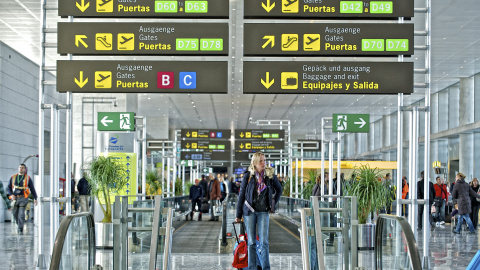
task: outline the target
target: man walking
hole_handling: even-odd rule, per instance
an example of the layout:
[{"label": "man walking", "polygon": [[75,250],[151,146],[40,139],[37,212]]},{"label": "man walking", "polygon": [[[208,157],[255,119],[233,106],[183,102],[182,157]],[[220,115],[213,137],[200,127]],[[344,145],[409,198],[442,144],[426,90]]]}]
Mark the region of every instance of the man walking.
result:
[{"label": "man walking", "polygon": [[210,181],[208,187],[208,192],[210,201],[210,205],[211,217],[209,221],[217,221],[219,220],[218,216],[215,216],[213,207],[215,206],[216,201],[220,200],[221,196],[220,182],[216,177],[215,179],[212,173],[210,176]]},{"label": "man walking", "polygon": [[23,231],[25,220],[25,208],[28,203],[28,197],[30,193],[33,195],[35,207],[37,204],[37,195],[34,186],[33,182],[30,177],[26,174],[27,168],[25,164],[20,164],[18,169],[19,173],[12,176],[9,181],[9,185],[7,187],[7,193],[11,200],[14,200],[13,217],[18,227],[18,233],[23,235]]},{"label": "man walking", "polygon": [[199,184],[202,188],[202,192],[203,192],[201,197],[205,199],[207,199],[208,195],[207,197],[208,188],[207,190],[208,182],[206,179],[206,176],[204,175],[202,175],[202,179]]},{"label": "man walking", "polygon": [[[431,207],[433,203],[433,199],[435,195],[435,189],[433,183],[429,181],[429,190],[427,191],[429,195],[429,199],[428,214],[429,220],[431,227],[432,231],[435,227],[435,223],[433,222],[433,218],[431,214]],[[417,199],[424,199],[424,180],[425,182],[424,175],[424,171],[422,171],[421,174],[421,179],[417,184]],[[424,205],[419,205],[418,210],[418,229],[419,231],[423,229],[422,225],[423,223]]]},{"label": "man walking", "polygon": [[442,184],[442,180],[439,176],[437,177],[436,178],[436,184],[434,185],[435,193],[435,198],[433,199],[435,204],[438,216],[437,217],[437,221],[436,225],[444,225],[445,223],[445,205],[447,201],[448,203],[448,197],[446,185]]},{"label": "man walking", "polygon": [[198,221],[202,221],[201,202],[201,198],[203,193],[203,189],[202,188],[199,184],[200,181],[197,178],[195,181],[195,185],[190,186],[190,191],[189,198],[192,204],[192,210],[190,214],[191,218],[192,221],[193,219],[194,212],[195,210],[195,206],[198,206],[198,213],[199,211]]},{"label": "man walking", "polygon": [[83,212],[88,212],[89,210],[89,201],[90,191],[90,186],[88,182],[85,177],[85,173],[83,173],[82,178],[78,181],[77,185],[77,189],[79,193],[80,201],[80,211]]}]

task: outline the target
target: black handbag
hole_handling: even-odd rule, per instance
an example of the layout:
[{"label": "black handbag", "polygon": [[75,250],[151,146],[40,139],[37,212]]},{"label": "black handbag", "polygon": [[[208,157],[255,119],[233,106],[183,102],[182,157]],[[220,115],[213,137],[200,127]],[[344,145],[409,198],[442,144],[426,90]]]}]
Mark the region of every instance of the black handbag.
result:
[{"label": "black handbag", "polygon": [[443,202],[443,198],[441,197],[435,197],[433,201],[433,205],[439,207],[441,206]]},{"label": "black handbag", "polygon": [[202,201],[201,208],[201,212],[204,213],[208,213],[210,209],[210,203],[209,205],[208,201],[204,201],[203,203]]}]

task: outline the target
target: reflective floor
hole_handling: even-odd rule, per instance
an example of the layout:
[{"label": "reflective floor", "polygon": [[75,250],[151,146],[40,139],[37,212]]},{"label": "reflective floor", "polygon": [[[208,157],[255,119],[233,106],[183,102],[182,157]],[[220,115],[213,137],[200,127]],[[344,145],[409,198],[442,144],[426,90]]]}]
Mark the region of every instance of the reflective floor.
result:
[{"label": "reflective floor", "polygon": [[[438,227],[431,233],[429,258],[430,264],[430,269],[465,269],[480,248],[480,238],[478,234],[472,235],[466,231],[459,235],[451,234],[451,227],[447,224],[446,226]],[[27,223],[25,228],[24,235],[18,235],[12,223],[0,223],[0,270],[25,269],[35,269],[36,261],[38,256],[37,245],[37,230],[32,223]],[[172,256],[173,269],[233,269],[231,265],[233,258],[232,254],[193,254],[177,253]],[[291,254],[278,253],[270,255],[272,269],[301,269],[302,260],[300,254]],[[102,250],[97,253],[97,263],[103,265],[105,269],[112,269],[112,254],[110,250]],[[373,252],[363,250],[359,255],[359,265],[369,269],[373,268]],[[132,254],[128,256],[132,261],[128,264],[134,269],[143,269],[148,260],[145,256]],[[326,254],[326,265],[341,265],[341,257],[337,254]],[[420,234],[418,243],[421,258],[423,255],[423,243],[422,238]],[[50,251],[47,242],[44,247]],[[326,269],[335,269],[331,267]]]}]

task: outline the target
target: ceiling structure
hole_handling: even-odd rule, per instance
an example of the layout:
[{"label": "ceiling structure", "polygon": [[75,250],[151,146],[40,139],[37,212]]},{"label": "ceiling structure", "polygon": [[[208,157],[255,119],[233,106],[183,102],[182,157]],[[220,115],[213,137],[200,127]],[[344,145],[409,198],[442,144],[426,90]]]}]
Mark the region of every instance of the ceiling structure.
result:
[{"label": "ceiling structure", "polygon": [[[242,68],[231,66],[231,83],[229,93],[221,95],[203,94],[138,94],[139,110],[136,114],[151,117],[168,117],[171,127],[177,128],[241,129],[257,127],[248,120],[290,120],[292,133],[299,139],[312,134],[320,134],[321,117],[330,117],[334,113],[355,113],[370,114],[371,122],[397,110],[397,95],[310,95],[242,94]],[[480,2],[476,0],[433,0],[432,5],[432,65],[431,88],[433,93],[457,83],[461,77],[469,77],[480,72],[479,56],[480,52]],[[0,0],[0,40],[26,56],[35,62],[40,64],[41,20],[41,0]],[[416,50],[413,56],[404,60],[414,62],[415,69],[425,69],[424,50]],[[415,88],[415,93],[404,97],[405,106],[424,99],[424,88]],[[56,54],[56,48],[47,48],[46,65],[54,65],[56,59],[67,59]],[[47,28],[56,28],[56,22],[61,20],[57,15],[57,10],[49,10],[47,17]],[[424,14],[416,13],[414,19],[416,32],[425,30]],[[414,83],[425,83],[424,74],[414,75]],[[230,3],[241,10],[244,0],[231,0]],[[425,37],[415,36],[415,45],[425,45]],[[231,58],[240,55],[239,48],[232,47]],[[56,34],[49,34],[47,42],[56,43]],[[415,8],[425,7],[425,2],[415,0]],[[238,19],[232,22],[232,28],[241,31],[241,25],[237,25]],[[159,56],[159,60],[173,60],[181,58]],[[47,6],[57,6],[56,1],[47,1]],[[192,57],[193,60],[202,60],[202,57]],[[146,57],[133,57],[137,59],[150,59]],[[292,61],[305,59],[290,58]],[[333,58],[319,58],[328,61]],[[114,59],[123,60],[120,56]],[[83,59],[81,56],[73,59]],[[110,56],[102,59],[112,59]],[[396,57],[389,60],[396,61]]]}]

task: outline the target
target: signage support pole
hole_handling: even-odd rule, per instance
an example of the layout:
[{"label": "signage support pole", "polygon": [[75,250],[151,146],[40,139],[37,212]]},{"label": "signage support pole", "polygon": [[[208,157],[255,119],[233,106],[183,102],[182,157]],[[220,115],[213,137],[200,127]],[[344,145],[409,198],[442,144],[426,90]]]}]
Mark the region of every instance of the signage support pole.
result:
[{"label": "signage support pole", "polygon": [[324,129],[325,123],[324,125],[325,119],[323,118],[321,118],[321,150],[320,148],[321,156],[321,181],[320,185],[322,188],[321,187],[321,192],[322,198],[325,194],[325,190],[324,186],[325,180],[325,173],[324,175],[325,168],[324,145],[325,133]]},{"label": "signage support pole", "polygon": [[[334,195],[333,190],[334,187],[333,182],[333,140],[329,140],[328,142],[329,146],[329,180],[328,178],[329,184],[329,194],[330,196]],[[331,198],[329,198],[329,202],[331,202],[334,200]]]},{"label": "signage support pole", "polygon": [[[403,181],[402,179],[403,171],[403,110],[402,112],[403,106],[403,94],[399,92],[398,97],[398,101],[397,124],[397,209],[396,207],[397,216],[402,216],[402,210],[403,206],[401,202],[402,196],[402,189],[401,189]],[[406,208],[411,207],[407,203]]]},{"label": "signage support pole", "polygon": [[[337,193],[336,195],[340,196],[341,193],[340,193],[342,186],[343,183],[342,182],[343,179],[341,179],[341,135],[338,131],[337,136],[337,141],[338,139],[337,146]],[[338,206],[339,207],[340,207],[339,203]]]},{"label": "signage support pole", "polygon": [[299,168],[298,163],[298,157],[295,157],[295,198],[298,198],[299,193],[298,190],[298,166]]}]

